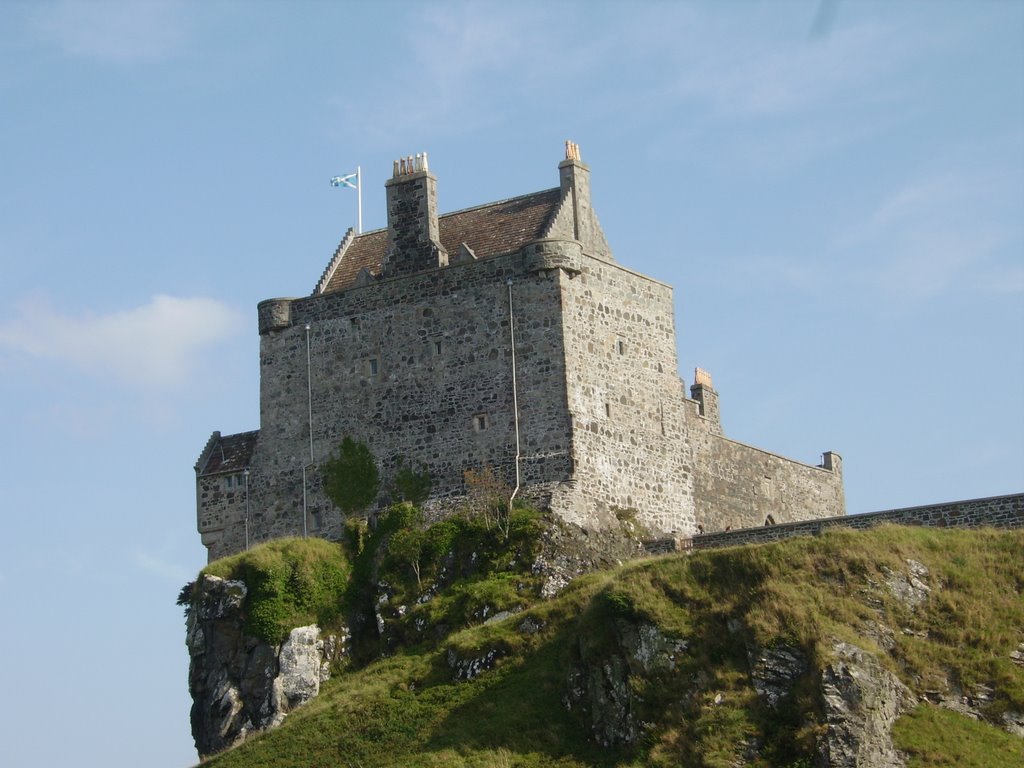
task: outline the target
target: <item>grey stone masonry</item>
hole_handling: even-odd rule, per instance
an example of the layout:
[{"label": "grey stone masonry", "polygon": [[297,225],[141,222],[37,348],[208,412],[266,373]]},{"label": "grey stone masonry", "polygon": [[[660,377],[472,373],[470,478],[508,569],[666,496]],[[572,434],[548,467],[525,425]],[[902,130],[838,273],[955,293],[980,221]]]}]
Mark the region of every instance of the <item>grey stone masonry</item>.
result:
[{"label": "grey stone masonry", "polygon": [[867,513],[718,532],[686,538],[665,537],[647,542],[646,547],[649,554],[659,554],[696,549],[708,549],[778,541],[796,536],[816,535],[831,527],[865,529],[882,524],[913,525],[946,528],[971,528],[988,527],[1008,529],[1024,528],[1024,494],[1012,494]]},{"label": "grey stone masonry", "polygon": [[308,534],[338,539],[344,522],[324,493],[319,468],[347,435],[367,444],[378,462],[385,485],[370,513],[390,502],[388,485],[400,461],[426,467],[434,483],[426,512],[438,517],[458,508],[466,496],[465,472],[488,467],[519,496],[546,507],[562,519],[591,530],[615,526],[626,513],[654,532],[689,536],[700,531],[845,514],[840,460],[832,453],[816,468],[723,437],[717,395],[705,373],[689,395],[678,373],[672,288],[616,263],[592,207],[589,170],[571,143],[559,168],[560,187],[438,217],[435,180],[423,155],[398,162],[387,185],[388,229],[345,237],[310,297],[263,300],[257,308],[260,343],[260,430],[240,435],[213,434],[196,465],[199,532],[212,560],[273,537]]},{"label": "grey stone masonry", "polygon": [[437,179],[428,171],[426,153],[407,160],[396,161],[393,178],[386,182],[388,225],[388,248],[383,267],[383,274],[388,277],[410,274],[448,265],[448,255],[440,240],[437,210]]}]

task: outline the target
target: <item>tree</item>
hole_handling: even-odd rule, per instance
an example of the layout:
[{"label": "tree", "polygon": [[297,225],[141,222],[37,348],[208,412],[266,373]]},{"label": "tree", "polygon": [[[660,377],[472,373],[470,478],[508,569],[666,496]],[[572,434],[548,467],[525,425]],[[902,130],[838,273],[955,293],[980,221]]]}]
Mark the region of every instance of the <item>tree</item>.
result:
[{"label": "tree", "polygon": [[427,541],[426,533],[419,524],[415,523],[409,527],[403,528],[392,534],[388,543],[388,550],[391,555],[409,564],[415,576],[418,591],[422,591],[421,574],[421,563]]},{"label": "tree", "polygon": [[432,479],[425,464],[421,463],[418,470],[411,464],[406,464],[403,457],[398,457],[398,465],[393,482],[393,489],[398,501],[407,501],[418,507],[429,497],[432,486]]},{"label": "tree", "polygon": [[350,437],[345,437],[336,451],[321,467],[325,492],[332,502],[347,516],[362,514],[375,499],[380,487],[379,475],[375,460],[369,449],[364,443],[355,441]]},{"label": "tree", "polygon": [[464,482],[467,490],[466,505],[469,515],[483,518],[488,530],[495,524],[506,541],[509,535],[511,516],[511,487],[501,478],[497,476],[488,464],[478,470],[468,469],[463,472]]}]

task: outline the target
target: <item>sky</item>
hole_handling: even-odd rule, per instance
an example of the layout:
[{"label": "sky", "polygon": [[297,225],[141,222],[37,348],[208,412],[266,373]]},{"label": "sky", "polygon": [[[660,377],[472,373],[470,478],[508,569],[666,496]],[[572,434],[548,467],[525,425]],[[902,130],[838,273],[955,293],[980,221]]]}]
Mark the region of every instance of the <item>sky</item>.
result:
[{"label": "sky", "polygon": [[9,693],[0,700],[4,764],[179,768],[193,764],[183,618],[174,598],[206,561],[195,525],[194,463],[213,429],[226,434],[258,428],[258,300],[309,294],[356,213],[356,192],[330,187],[329,177],[362,168],[365,229],[385,226],[383,184],[396,157],[428,151],[443,212],[557,186],[564,140],[573,139],[591,168],[594,206],[619,263],[674,286],[680,373],[689,384],[698,365],[713,373],[727,436],[812,464],[829,449],[842,454],[850,513],[1024,491],[1024,3],[998,0],[918,1],[412,3],[7,0],[0,4],[0,404],[0,472],[4,533],[0,546],[0,646]]}]

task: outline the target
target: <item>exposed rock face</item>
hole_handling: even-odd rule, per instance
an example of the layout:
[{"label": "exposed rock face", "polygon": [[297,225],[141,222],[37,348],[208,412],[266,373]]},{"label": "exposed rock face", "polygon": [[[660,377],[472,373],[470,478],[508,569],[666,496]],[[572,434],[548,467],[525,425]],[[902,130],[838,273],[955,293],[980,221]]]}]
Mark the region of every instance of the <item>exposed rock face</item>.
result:
[{"label": "exposed rock face", "polygon": [[554,597],[575,578],[585,573],[602,570],[619,565],[623,562],[644,556],[645,552],[642,542],[643,531],[638,529],[636,524],[626,521],[616,527],[591,530],[561,520],[546,529],[542,539],[542,550],[533,563],[532,572],[544,579],[541,591],[542,598]]},{"label": "exposed rock face", "polygon": [[808,665],[803,653],[797,649],[787,646],[778,646],[770,648],[747,651],[751,670],[751,679],[755,689],[771,708],[777,708],[781,700],[789,694],[799,678],[806,673]]},{"label": "exposed rock face", "polygon": [[295,628],[279,647],[245,634],[243,606],[247,590],[244,583],[206,575],[201,580],[187,617],[187,644],[190,654],[189,687],[193,700],[191,715],[192,731],[199,756],[207,756],[240,742],[250,733],[279,725],[290,711],[317,695],[321,683],[329,677],[331,661],[341,660],[345,652],[344,639],[331,635],[323,639],[317,626]]},{"label": "exposed rock face", "polygon": [[634,743],[639,735],[636,708],[639,701],[629,681],[631,675],[643,676],[674,669],[678,655],[686,651],[687,641],[665,637],[654,624],[615,619],[614,623],[615,651],[600,658],[592,658],[582,641],[579,648],[579,662],[571,667],[568,674],[568,691],[564,699],[566,708],[579,710],[590,722],[595,739],[604,746]]},{"label": "exposed rock face", "polygon": [[916,705],[916,699],[906,686],[880,664],[874,656],[849,643],[838,642],[833,646],[837,658],[822,671],[821,690],[825,710],[826,732],[818,743],[820,764],[824,768],[901,768],[906,762],[892,743],[891,726],[902,713]]},{"label": "exposed rock face", "polygon": [[908,572],[904,573],[883,567],[886,577],[886,583],[892,595],[912,609],[918,607],[926,601],[931,591],[926,581],[929,575],[929,569],[917,560],[907,559]]}]

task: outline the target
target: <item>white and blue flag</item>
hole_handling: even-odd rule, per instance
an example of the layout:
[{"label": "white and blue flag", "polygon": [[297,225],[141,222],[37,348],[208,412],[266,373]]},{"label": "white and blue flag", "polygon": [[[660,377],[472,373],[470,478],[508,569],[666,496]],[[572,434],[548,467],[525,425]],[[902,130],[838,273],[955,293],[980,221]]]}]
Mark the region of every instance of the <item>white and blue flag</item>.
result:
[{"label": "white and blue flag", "polygon": [[346,175],[332,177],[330,180],[331,185],[335,187],[346,187],[354,189],[358,189],[358,173],[351,173]]},{"label": "white and blue flag", "polygon": [[362,201],[361,178],[361,167],[357,166],[356,172],[338,176],[331,177],[330,182],[332,187],[336,187],[340,188],[345,187],[357,190],[358,212],[357,225],[359,234],[362,234]]}]

